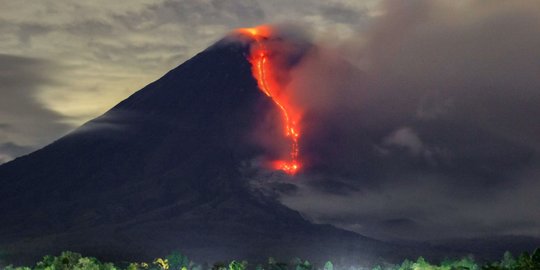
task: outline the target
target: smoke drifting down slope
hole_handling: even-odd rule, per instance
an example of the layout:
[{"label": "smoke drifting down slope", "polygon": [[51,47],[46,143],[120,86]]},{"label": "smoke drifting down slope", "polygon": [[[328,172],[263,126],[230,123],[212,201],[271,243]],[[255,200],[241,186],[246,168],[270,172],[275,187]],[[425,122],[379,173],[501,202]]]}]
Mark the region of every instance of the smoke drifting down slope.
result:
[{"label": "smoke drifting down slope", "polygon": [[[335,39],[331,34],[314,36],[294,66],[287,69],[284,91],[301,111],[301,138],[299,145],[303,167],[295,182],[284,188],[283,202],[322,223],[330,223],[371,236],[386,239],[427,239],[453,237],[477,237],[496,234],[537,235],[540,219],[536,205],[540,205],[537,197],[530,190],[538,190],[540,140],[538,120],[540,116],[540,57],[540,6],[537,1],[516,1],[511,4],[500,1],[471,1],[455,3],[419,0],[415,1],[387,1],[380,9],[380,15],[371,19],[369,25],[362,25],[354,35],[347,39]],[[301,39],[308,34],[288,31],[288,35]],[[524,211],[508,213],[508,205]],[[432,204],[420,203],[419,198]]]}]

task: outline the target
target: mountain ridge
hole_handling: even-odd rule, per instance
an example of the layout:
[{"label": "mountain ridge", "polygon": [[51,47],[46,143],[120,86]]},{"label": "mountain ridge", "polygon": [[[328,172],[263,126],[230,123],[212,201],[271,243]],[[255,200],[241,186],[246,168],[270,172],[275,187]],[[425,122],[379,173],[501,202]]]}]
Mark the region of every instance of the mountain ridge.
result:
[{"label": "mountain ridge", "polygon": [[380,256],[389,257],[393,252],[391,245],[327,225],[315,225],[305,220],[299,213],[284,206],[275,199],[252,192],[239,169],[242,163],[262,154],[262,150],[247,138],[263,111],[275,110],[272,103],[258,88],[246,56],[249,52],[249,44],[222,40],[138,91],[102,115],[40,150],[0,166],[0,215],[8,218],[0,226],[0,250],[7,250],[9,259],[16,262],[34,261],[44,255],[68,249],[113,260],[141,260],[164,255],[174,249],[179,249],[195,260],[209,262],[234,258],[263,260],[268,256],[300,256],[314,261],[332,258],[370,260]]}]

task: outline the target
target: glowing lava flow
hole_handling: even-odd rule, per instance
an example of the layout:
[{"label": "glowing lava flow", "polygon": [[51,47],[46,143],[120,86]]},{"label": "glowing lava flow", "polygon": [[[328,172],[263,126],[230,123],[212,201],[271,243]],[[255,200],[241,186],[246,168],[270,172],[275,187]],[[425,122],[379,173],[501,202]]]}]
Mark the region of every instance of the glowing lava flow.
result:
[{"label": "glowing lava flow", "polygon": [[271,28],[266,26],[261,26],[254,28],[247,28],[239,29],[238,32],[248,36],[256,42],[252,49],[249,60],[252,65],[252,72],[258,83],[260,90],[270,97],[280,110],[283,117],[285,136],[290,138],[290,147],[289,160],[282,160],[273,162],[274,169],[281,170],[289,174],[294,175],[300,169],[301,165],[298,159],[299,153],[298,141],[300,136],[299,129],[297,125],[299,114],[293,110],[282,90],[280,85],[275,80],[272,68],[269,62],[269,52],[262,41],[268,39],[271,33]]}]

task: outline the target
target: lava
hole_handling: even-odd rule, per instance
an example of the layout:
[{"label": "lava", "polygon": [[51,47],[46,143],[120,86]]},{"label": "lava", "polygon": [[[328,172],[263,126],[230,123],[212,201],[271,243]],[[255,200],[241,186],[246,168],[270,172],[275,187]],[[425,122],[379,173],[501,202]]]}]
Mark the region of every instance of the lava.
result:
[{"label": "lava", "polygon": [[277,82],[274,70],[270,62],[272,52],[265,45],[264,41],[269,39],[273,29],[267,26],[259,26],[252,28],[244,28],[236,30],[240,33],[249,37],[255,42],[251,49],[249,60],[252,66],[252,71],[253,75],[257,81],[259,89],[274,102],[281,112],[284,125],[284,134],[290,141],[290,150],[288,160],[280,160],[272,162],[272,167],[277,170],[281,170],[288,174],[293,175],[297,173],[301,167],[299,159],[299,146],[300,130],[298,126],[300,115],[299,111],[295,107],[291,105],[290,99],[285,93],[282,86]]}]

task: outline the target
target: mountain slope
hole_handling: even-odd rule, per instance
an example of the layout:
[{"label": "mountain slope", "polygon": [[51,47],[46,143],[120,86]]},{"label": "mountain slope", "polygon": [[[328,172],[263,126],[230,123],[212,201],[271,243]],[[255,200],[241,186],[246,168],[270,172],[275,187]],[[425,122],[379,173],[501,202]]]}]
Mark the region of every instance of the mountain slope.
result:
[{"label": "mountain slope", "polygon": [[251,192],[239,169],[242,163],[256,156],[261,150],[247,138],[262,111],[274,109],[270,100],[258,90],[246,57],[249,45],[222,41],[204,51],[131,96],[104,114],[43,149],[0,166],[0,217],[0,250],[4,250],[12,262],[32,261],[43,255],[65,250],[72,250],[113,260],[141,260],[163,255],[177,248],[198,261],[212,261],[236,258],[262,259],[267,256],[285,257],[300,256],[313,260],[339,257],[370,258],[389,255],[394,250],[386,244],[326,225],[314,225],[303,219],[298,213],[283,206],[273,199]]}]

